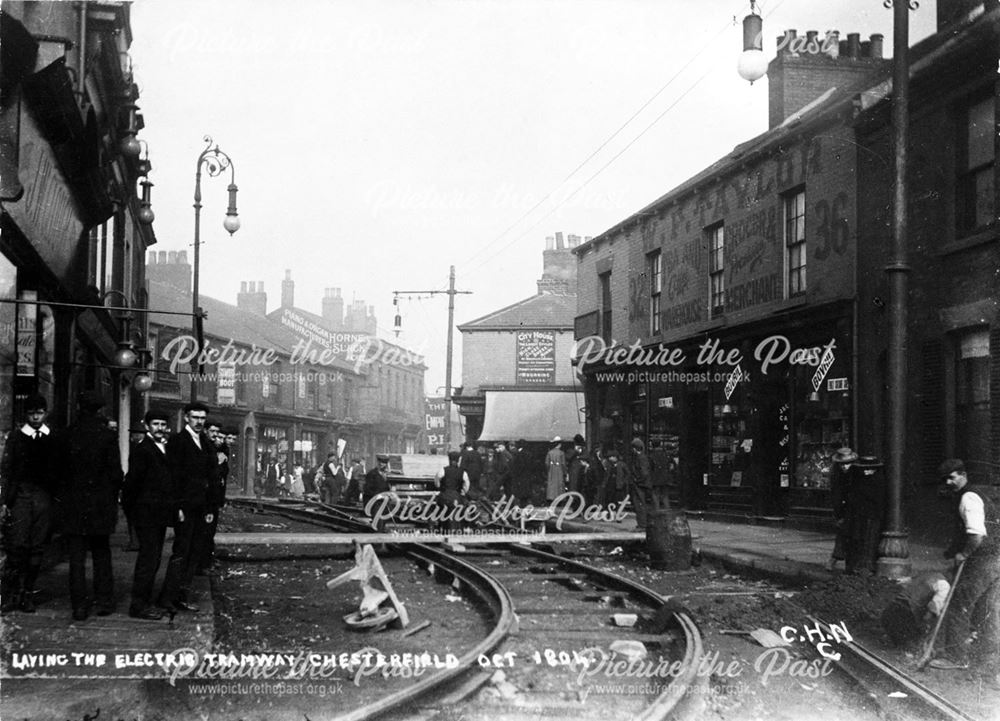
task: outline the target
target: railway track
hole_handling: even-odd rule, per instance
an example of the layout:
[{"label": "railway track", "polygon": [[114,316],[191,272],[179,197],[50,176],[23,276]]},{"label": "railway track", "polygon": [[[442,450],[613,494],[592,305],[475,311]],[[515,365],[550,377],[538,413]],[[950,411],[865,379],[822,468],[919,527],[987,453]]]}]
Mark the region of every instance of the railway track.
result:
[{"label": "railway track", "polygon": [[[454,717],[456,710],[464,719],[579,718],[697,718],[702,710],[708,678],[698,670],[706,651],[695,620],[681,609],[663,613],[665,597],[631,580],[525,544],[496,544],[463,548],[460,554],[428,543],[399,543],[397,549],[440,573],[451,574],[472,595],[488,606],[497,623],[487,639],[461,658],[460,670],[394,698],[384,698],[377,708],[364,707],[342,718],[359,719],[381,714],[391,718],[433,721]],[[949,721],[977,721],[954,704],[852,640],[837,645],[842,657],[833,665],[878,701],[882,715],[890,719],[945,719]],[[346,532],[372,532],[372,527],[355,507],[313,507],[285,502],[264,504],[267,511]],[[633,669],[645,674],[642,679],[616,674],[613,660],[624,660],[628,652],[636,653]],[[617,615],[636,616],[635,626],[614,626],[610,620]],[[611,656],[612,643],[625,653]]]},{"label": "railway track", "polygon": [[[459,658],[458,668],[442,670],[405,689],[336,717],[351,720],[383,715],[393,718],[424,719],[447,717],[460,709],[464,718],[517,719],[526,717],[633,718],[645,721],[670,718],[697,718],[707,678],[697,670],[704,651],[696,624],[684,612],[663,612],[664,598],[652,590],[620,576],[545,551],[516,544],[502,544],[456,553],[427,543],[400,543],[395,547],[436,574],[443,574],[488,608],[495,624],[488,636]],[[269,512],[343,531],[371,532],[370,524],[342,509],[285,503],[264,503],[262,507]],[[661,671],[637,693],[635,679],[614,668],[615,661],[634,659],[634,667]],[[610,649],[614,642],[630,641],[620,655]],[[256,502],[236,501],[239,506],[254,507]],[[493,692],[478,693],[487,684]],[[611,625],[614,616],[622,626]]]}]

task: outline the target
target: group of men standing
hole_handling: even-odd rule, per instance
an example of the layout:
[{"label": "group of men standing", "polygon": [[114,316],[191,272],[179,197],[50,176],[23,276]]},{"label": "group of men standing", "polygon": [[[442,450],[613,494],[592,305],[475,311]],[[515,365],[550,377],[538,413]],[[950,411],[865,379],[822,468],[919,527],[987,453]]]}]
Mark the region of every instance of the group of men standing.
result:
[{"label": "group of men standing", "polygon": [[[5,564],[0,580],[0,611],[35,612],[35,587],[46,546],[55,531],[63,535],[70,565],[69,586],[73,620],[83,621],[94,611],[100,616],[116,611],[110,541],[117,522],[119,501],[139,542],[129,609],[129,616],[153,621],[178,611],[198,611],[187,595],[194,575],[211,564],[212,539],[225,498],[229,451],[219,425],[206,426],[208,407],[198,402],[184,406],[184,429],[168,438],[169,415],[152,409],[144,416],[145,437],[130,450],[128,473],[123,476],[117,436],[100,413],[105,404],[99,395],[88,391],[79,397],[77,421],[64,430],[55,431],[46,424],[47,404],[43,395],[31,395],[25,403],[26,422],[8,435],[0,468]],[[154,587],[168,527],[174,528],[174,540],[161,590],[154,600]],[[88,551],[93,564],[93,595],[88,594],[86,565]]]}]

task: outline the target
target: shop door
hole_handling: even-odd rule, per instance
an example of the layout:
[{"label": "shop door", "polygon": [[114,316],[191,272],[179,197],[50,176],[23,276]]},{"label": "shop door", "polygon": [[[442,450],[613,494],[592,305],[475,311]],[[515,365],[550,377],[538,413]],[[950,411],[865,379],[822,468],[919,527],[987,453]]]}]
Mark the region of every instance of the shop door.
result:
[{"label": "shop door", "polygon": [[703,509],[708,495],[703,481],[709,472],[711,421],[711,407],[708,391],[696,391],[688,394],[683,405],[682,414],[683,418],[680,440],[681,506],[691,509]]}]

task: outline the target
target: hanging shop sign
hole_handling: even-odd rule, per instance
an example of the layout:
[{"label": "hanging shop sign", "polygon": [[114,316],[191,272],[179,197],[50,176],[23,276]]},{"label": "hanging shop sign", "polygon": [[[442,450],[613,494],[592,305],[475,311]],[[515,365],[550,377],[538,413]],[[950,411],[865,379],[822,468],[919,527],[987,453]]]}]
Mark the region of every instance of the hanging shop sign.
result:
[{"label": "hanging shop sign", "polygon": [[812,384],[815,391],[818,391],[823,381],[833,364],[834,360],[834,354],[831,347],[827,347],[818,367],[812,378]]},{"label": "hanging shop sign", "polygon": [[728,378],[726,384],[724,391],[726,400],[728,401],[742,377],[742,370],[738,364]]}]

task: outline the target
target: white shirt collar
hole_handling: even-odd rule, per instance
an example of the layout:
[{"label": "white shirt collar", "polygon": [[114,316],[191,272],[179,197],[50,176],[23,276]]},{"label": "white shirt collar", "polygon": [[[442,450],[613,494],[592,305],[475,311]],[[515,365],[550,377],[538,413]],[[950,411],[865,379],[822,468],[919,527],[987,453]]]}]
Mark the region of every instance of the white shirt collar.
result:
[{"label": "white shirt collar", "polygon": [[155,438],[152,434],[148,433],[145,435],[157,446],[160,451],[165,451],[166,441],[160,441]]},{"label": "white shirt collar", "polygon": [[200,434],[196,432],[192,429],[190,425],[185,425],[186,430],[192,437],[198,446],[201,449],[201,441]]},{"label": "white shirt collar", "polygon": [[39,432],[46,436],[49,435],[50,431],[49,427],[44,423],[36,430],[27,423],[25,423],[20,430],[27,436],[32,438]]}]

